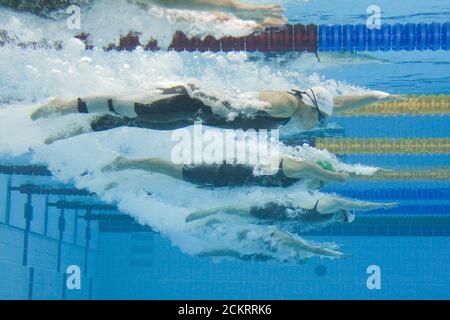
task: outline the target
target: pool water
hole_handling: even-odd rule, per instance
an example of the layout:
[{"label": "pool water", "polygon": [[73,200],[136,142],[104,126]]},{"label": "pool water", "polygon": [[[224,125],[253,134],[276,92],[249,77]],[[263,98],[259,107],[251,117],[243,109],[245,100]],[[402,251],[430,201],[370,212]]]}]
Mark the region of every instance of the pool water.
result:
[{"label": "pool water", "polygon": [[[290,146],[307,140],[313,145],[340,149],[333,152],[322,152],[306,147],[300,151],[338,163],[354,165],[353,169],[365,172],[373,166],[408,173],[397,179],[359,179],[340,184],[328,184],[320,191],[355,199],[378,202],[399,202],[396,208],[360,213],[351,225],[334,224],[308,230],[294,227],[294,231],[308,241],[339,246],[350,257],[343,259],[329,259],[313,256],[303,263],[286,262],[275,252],[271,261],[243,261],[238,259],[201,257],[196,255],[210,243],[223,245],[226,240],[232,249],[240,250],[234,238],[220,239],[210,229],[197,233],[184,225],[184,217],[191,211],[285,195],[289,191],[245,188],[238,190],[212,190],[196,188],[165,178],[134,171],[105,175],[99,168],[119,154],[141,157],[168,154],[170,135],[139,129],[122,128],[107,132],[85,135],[50,145],[42,144],[46,136],[73,124],[74,118],[68,117],[60,121],[40,123],[47,128],[43,129],[29,121],[29,108],[51,96],[72,97],[105,90],[145,90],[147,82],[190,81],[209,86],[211,91],[229,94],[267,88],[286,90],[293,86],[324,85],[337,93],[361,92],[369,89],[398,94],[427,95],[450,95],[450,56],[447,51],[371,52],[352,54],[318,53],[321,63],[312,54],[258,55],[239,53],[136,52],[107,53],[97,50],[86,52],[73,43],[61,51],[0,47],[0,118],[5,119],[0,128],[0,184],[0,299],[450,299],[450,148],[450,115],[378,115],[334,116],[317,135],[282,136]],[[288,0],[280,2],[287,8],[287,16],[292,23],[339,24],[364,24],[367,18],[366,10],[372,1],[360,0],[318,0],[310,2]],[[379,0],[383,23],[450,22],[450,4],[443,0],[417,1]],[[51,37],[68,36],[49,27],[47,21],[5,9],[0,15],[0,29],[22,30],[22,36],[50,32]],[[375,144],[378,138],[385,143],[419,141],[437,145],[427,151],[384,151]],[[4,168],[12,166],[46,166],[53,175],[12,174]],[[27,193],[13,188],[30,184],[72,191],[55,195],[37,192],[27,199]],[[66,286],[68,266],[78,266],[81,271],[81,288],[71,289]],[[345,142],[355,139],[375,152],[348,152],[349,147],[333,145],[333,137]],[[231,235],[244,227],[239,219],[229,219],[223,229]],[[87,22],[91,31],[96,29],[93,22],[106,2],[99,1],[99,7],[94,6]],[[111,21],[99,21],[99,36],[109,37],[103,30],[120,18],[116,12]],[[290,190],[292,196],[304,199],[310,196],[301,186]],[[88,209],[79,204],[110,204],[118,206]],[[60,209],[57,201],[76,203],[79,207]],[[99,196],[75,194],[74,188],[96,192]],[[373,265],[378,270],[375,290],[371,285]],[[413,172],[440,173],[416,179]],[[123,12],[136,12],[122,2],[118,7]],[[33,213],[27,230],[26,213]],[[118,185],[107,192],[101,192],[112,183]],[[144,18],[136,16],[137,23],[146,24]],[[84,218],[89,214],[99,215],[91,220]],[[259,250],[250,244],[245,250]],[[263,230],[261,226],[255,225],[253,231]],[[65,226],[61,233],[61,220]]]}]

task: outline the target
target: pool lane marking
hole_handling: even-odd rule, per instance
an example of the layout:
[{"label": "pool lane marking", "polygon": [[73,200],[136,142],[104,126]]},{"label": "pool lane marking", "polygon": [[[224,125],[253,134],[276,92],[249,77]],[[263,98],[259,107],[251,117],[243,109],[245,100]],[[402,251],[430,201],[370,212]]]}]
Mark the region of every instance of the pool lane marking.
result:
[{"label": "pool lane marking", "polygon": [[423,138],[387,139],[376,139],[330,138],[317,138],[315,141],[315,146],[320,149],[325,149],[332,153],[339,154],[420,154],[450,154],[450,138]]},{"label": "pool lane marking", "polygon": [[412,181],[427,181],[431,180],[436,181],[450,181],[450,167],[445,167],[443,168],[424,169],[410,170],[389,171],[383,170],[379,170],[374,174],[370,176],[364,175],[357,175],[352,178],[358,180],[362,180],[383,181],[387,180]]},{"label": "pool lane marking", "polygon": [[393,116],[410,115],[414,116],[429,115],[450,115],[450,95],[410,95],[407,100],[401,101],[397,101],[381,102],[369,105],[363,108],[358,109],[345,112],[336,111],[336,115],[344,117],[367,116]]}]

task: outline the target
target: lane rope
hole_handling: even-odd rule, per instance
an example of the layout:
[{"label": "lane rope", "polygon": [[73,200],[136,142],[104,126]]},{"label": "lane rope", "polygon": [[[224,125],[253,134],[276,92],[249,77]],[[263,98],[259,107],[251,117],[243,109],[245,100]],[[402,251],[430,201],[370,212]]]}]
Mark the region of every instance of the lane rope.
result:
[{"label": "lane rope", "polygon": [[332,153],[339,154],[422,154],[450,154],[450,138],[427,138],[421,139],[417,138],[407,139],[364,139],[342,138],[317,138],[315,141],[315,146],[320,149],[325,149]]},{"label": "lane rope", "polygon": [[450,95],[409,95],[406,101],[391,101],[372,104],[362,108],[345,112],[336,111],[336,115],[344,117],[365,116],[394,116],[409,115],[413,116],[430,115],[450,115]]}]

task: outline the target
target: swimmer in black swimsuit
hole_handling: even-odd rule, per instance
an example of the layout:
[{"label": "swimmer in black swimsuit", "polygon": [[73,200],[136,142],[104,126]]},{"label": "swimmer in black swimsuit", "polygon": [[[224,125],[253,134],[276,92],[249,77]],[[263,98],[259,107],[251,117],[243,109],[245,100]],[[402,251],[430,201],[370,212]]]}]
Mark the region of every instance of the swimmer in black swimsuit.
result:
[{"label": "swimmer in black swimsuit", "polygon": [[90,121],[90,127],[82,126],[78,127],[49,138],[46,142],[49,143],[88,132],[97,131],[102,131],[124,126],[145,128],[159,130],[171,130],[186,127],[192,125],[197,121],[209,126],[233,129],[274,129],[284,125],[293,118],[299,119],[301,129],[311,129],[332,115],[334,109],[345,111],[362,107],[380,100],[393,99],[398,99],[386,93],[376,92],[355,96],[342,96],[333,98],[329,92],[323,87],[314,87],[305,91],[262,91],[254,93],[256,101],[261,102],[252,110],[243,111],[233,107],[230,102],[208,95],[193,85],[178,85],[170,87],[156,89],[152,94],[129,97],[123,97],[111,95],[100,95],[66,101],[55,99],[39,107],[32,113],[31,118],[35,120],[49,117],[53,115],[62,115],[76,113],[88,113],[97,115]]},{"label": "swimmer in black swimsuit", "polygon": [[290,202],[273,201],[260,206],[234,207],[227,207],[195,212],[189,215],[185,220],[189,222],[201,219],[220,213],[231,214],[249,218],[271,222],[275,221],[298,220],[308,223],[315,223],[335,220],[339,222],[350,223],[355,219],[354,211],[365,211],[374,210],[382,208],[387,209],[398,205],[395,203],[376,203],[350,200],[328,196],[322,196],[315,204],[313,208],[304,207],[304,206]]},{"label": "swimmer in black swimsuit", "polygon": [[331,221],[351,223],[355,217],[353,210],[365,211],[378,209],[395,207],[397,203],[374,203],[348,200],[334,197],[322,196],[312,208],[288,202],[272,201],[260,206],[230,207],[195,212],[186,217],[186,222],[193,223],[192,227],[213,227],[222,224],[224,217],[217,214],[234,215],[255,220],[267,224],[268,229],[262,233],[260,229],[253,230],[255,225],[243,223],[244,227],[237,236],[237,240],[244,245],[249,241],[255,242],[264,248],[263,252],[246,254],[241,251],[228,248],[218,248],[201,252],[198,256],[217,257],[232,257],[244,260],[269,260],[274,259],[276,255],[267,253],[276,253],[283,249],[293,250],[289,260],[304,262],[307,255],[311,254],[331,258],[344,258],[350,256],[340,252],[336,248],[321,244],[312,243],[296,235],[273,226],[273,222],[292,221],[302,221],[306,223],[317,223]]},{"label": "swimmer in black swimsuit", "polygon": [[[256,247],[262,251],[255,253],[243,253],[242,250],[237,250],[229,248],[219,248],[202,251],[196,256],[205,257],[230,257],[248,261],[264,261],[276,259],[277,253],[282,252],[289,251],[289,255],[281,259],[298,263],[304,263],[308,257],[315,255],[327,258],[346,258],[350,255],[339,252],[336,247],[332,247],[326,244],[312,243],[304,239],[299,236],[283,230],[280,230],[274,227],[269,229],[264,232],[254,232],[250,225],[246,229],[245,227],[237,234],[239,245],[237,246],[241,248],[249,243],[257,243]],[[220,225],[220,221],[213,219],[207,222],[209,227],[214,227],[215,224]],[[254,244],[252,249],[256,248]]]},{"label": "swimmer in black swimsuit", "polygon": [[287,157],[282,159],[279,164],[279,168],[278,172],[268,175],[254,175],[254,167],[250,165],[238,164],[227,164],[177,165],[165,160],[152,158],[142,159],[128,159],[120,157],[104,168],[103,171],[117,171],[130,169],[141,170],[165,175],[194,184],[207,187],[263,186],[268,187],[288,187],[303,179],[314,179],[324,181],[332,181],[343,182],[348,178],[348,173],[328,171],[317,164],[311,163],[301,158]]}]

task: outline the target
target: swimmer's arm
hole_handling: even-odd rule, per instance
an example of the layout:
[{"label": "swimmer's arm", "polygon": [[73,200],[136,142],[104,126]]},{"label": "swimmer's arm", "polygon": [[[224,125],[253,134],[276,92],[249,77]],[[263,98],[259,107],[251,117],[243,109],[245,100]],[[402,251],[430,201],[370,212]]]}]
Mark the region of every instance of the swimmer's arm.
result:
[{"label": "swimmer's arm", "polygon": [[122,156],[119,156],[106,166],[102,168],[103,172],[115,171],[130,170],[140,170],[148,172],[166,175],[178,180],[183,180],[183,166],[175,164],[173,162],[162,159],[156,158],[129,159]]},{"label": "swimmer's arm", "polygon": [[235,215],[246,217],[250,217],[250,207],[224,207],[220,208],[217,208],[213,209],[194,212],[192,213],[186,218],[186,222],[189,222],[197,220],[213,215],[220,213],[223,213]]},{"label": "swimmer's arm", "polygon": [[235,0],[134,0],[135,3],[142,4],[153,4],[164,7],[169,8],[177,9],[198,10],[215,10],[229,12],[233,13],[237,11],[258,10],[267,9],[265,10],[273,9],[274,13],[282,11],[279,5],[264,5],[248,4]]},{"label": "swimmer's arm", "polygon": [[329,210],[342,209],[361,211],[367,211],[379,209],[387,209],[392,208],[398,206],[398,203],[378,203],[362,201],[358,201],[339,198],[329,198],[324,201],[322,200],[319,205],[326,205]]},{"label": "swimmer's arm", "polygon": [[296,178],[300,178],[305,176],[309,178],[317,179],[325,181],[330,181],[343,182],[347,180],[348,174],[344,173],[329,171],[324,169],[320,166],[316,164],[309,162],[305,160],[300,161],[287,158],[283,160],[283,169],[284,173],[287,177]]},{"label": "swimmer's arm", "polygon": [[306,241],[287,232],[281,231],[276,231],[272,233],[272,237],[276,240],[283,244],[294,248],[298,250],[304,250],[318,255],[334,257],[344,257],[349,256],[342,253],[323,246],[315,245],[311,244]]},{"label": "swimmer's arm", "polygon": [[298,108],[298,102],[296,98],[290,94],[285,92],[277,91],[260,91],[258,94],[258,99],[263,102],[267,104],[262,110],[269,114],[270,116],[278,118],[287,118],[292,117]]},{"label": "swimmer's arm", "polygon": [[334,109],[337,113],[350,111],[364,107],[368,105],[382,101],[391,100],[398,100],[403,98],[399,95],[391,95],[391,94],[379,91],[375,91],[361,95],[345,96],[340,96],[334,97]]},{"label": "swimmer's arm", "polygon": [[114,94],[97,94],[73,99],[65,100],[54,98],[47,102],[38,106],[31,114],[31,119],[34,120],[51,117],[57,115],[63,115],[80,113],[78,104],[80,99],[85,102],[88,113],[110,113],[108,105],[108,100],[112,99],[114,109],[121,114],[133,116],[134,114],[134,107],[136,102],[144,101],[148,97],[142,96],[125,97]]},{"label": "swimmer's arm", "polygon": [[141,4],[154,4],[163,7],[177,9],[204,10],[225,10],[230,11],[236,9],[238,4],[237,1],[231,0],[135,0],[136,3]]}]

